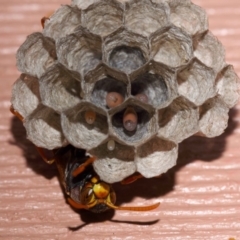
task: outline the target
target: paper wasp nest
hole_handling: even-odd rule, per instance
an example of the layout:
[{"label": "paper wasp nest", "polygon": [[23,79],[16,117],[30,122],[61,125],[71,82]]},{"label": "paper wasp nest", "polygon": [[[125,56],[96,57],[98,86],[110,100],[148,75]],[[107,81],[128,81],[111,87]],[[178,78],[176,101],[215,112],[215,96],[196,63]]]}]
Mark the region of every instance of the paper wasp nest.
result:
[{"label": "paper wasp nest", "polygon": [[[225,63],[224,50],[221,44],[208,30],[207,16],[204,10],[187,0],[176,1],[172,0],[137,0],[133,1],[99,0],[73,0],[71,5],[61,6],[46,22],[42,33],[32,33],[17,51],[17,65],[22,74],[14,84],[12,100],[13,107],[25,118],[24,124],[29,139],[37,146],[49,149],[59,148],[68,144],[85,149],[98,158],[93,167],[103,180],[110,183],[119,181],[137,171],[147,178],[160,175],[175,165],[178,155],[178,143],[195,134],[211,137],[221,135],[227,126],[229,109],[237,103],[239,96],[238,79],[232,67]],[[110,92],[120,97],[119,104],[112,106],[107,103]]]}]

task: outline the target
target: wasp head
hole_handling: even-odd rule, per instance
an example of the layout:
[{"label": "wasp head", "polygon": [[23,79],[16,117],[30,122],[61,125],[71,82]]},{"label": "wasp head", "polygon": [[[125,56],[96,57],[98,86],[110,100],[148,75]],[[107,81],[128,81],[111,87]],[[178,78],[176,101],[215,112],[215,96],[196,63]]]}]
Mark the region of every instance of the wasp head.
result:
[{"label": "wasp head", "polygon": [[75,202],[71,199],[69,199],[69,202],[73,207],[78,208],[84,208],[97,213],[103,212],[114,206],[114,205],[116,201],[116,197],[115,193],[110,185],[100,180],[98,176],[94,176],[87,182],[86,182],[84,186],[80,189],[79,194],[79,203]]},{"label": "wasp head", "polygon": [[159,205],[159,203],[154,204],[149,206],[133,207],[129,206],[117,206],[115,205],[116,199],[116,195],[111,185],[105,182],[101,181],[97,175],[95,175],[85,183],[83,187],[81,187],[79,193],[78,197],[78,201],[71,199],[73,198],[68,198],[68,202],[69,202],[71,206],[77,209],[87,209],[93,212],[99,213],[104,212],[110,209],[124,210],[137,211],[148,211],[157,208]]}]

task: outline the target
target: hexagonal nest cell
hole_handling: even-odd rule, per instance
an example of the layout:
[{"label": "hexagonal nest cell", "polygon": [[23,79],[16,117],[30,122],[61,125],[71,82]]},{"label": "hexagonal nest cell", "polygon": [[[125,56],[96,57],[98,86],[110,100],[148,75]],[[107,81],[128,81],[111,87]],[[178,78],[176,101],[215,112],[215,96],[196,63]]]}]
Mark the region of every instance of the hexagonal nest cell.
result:
[{"label": "hexagonal nest cell", "polygon": [[[116,136],[123,141],[131,145],[135,145],[141,143],[145,139],[152,135],[154,133],[155,127],[154,128],[155,123],[154,112],[152,108],[148,109],[141,107],[139,103],[134,104],[134,100],[132,101],[128,101],[119,108],[115,110],[110,112],[112,127],[115,136]],[[131,123],[131,117],[130,120],[126,119],[126,114],[128,111],[133,113],[136,117],[136,122]],[[130,125],[133,124],[133,127]]]},{"label": "hexagonal nest cell", "polygon": [[109,66],[124,72],[126,73],[130,73],[143,65],[148,61],[149,51],[149,44],[146,38],[145,38],[140,35],[132,33],[123,28],[122,28],[105,38],[104,45],[104,55],[103,59]]},{"label": "hexagonal nest cell", "polygon": [[137,69],[143,65],[146,61],[144,57],[140,48],[136,47],[132,47],[121,45],[123,46],[119,46],[113,49],[109,57],[109,58],[108,62],[111,67],[118,69],[127,73],[129,73]]},{"label": "hexagonal nest cell", "polygon": [[54,39],[55,40],[57,40],[70,34],[73,33],[78,26],[81,25],[81,10],[75,7],[70,6],[66,5],[63,5],[49,18],[45,20],[43,32],[44,35]]},{"label": "hexagonal nest cell", "polygon": [[152,105],[156,107],[159,106],[164,105],[164,104],[168,99],[169,95],[168,94],[168,88],[162,76],[155,74],[150,73],[146,73],[140,76],[131,83],[131,94],[137,98],[140,94],[144,94],[147,98],[148,99],[144,102]]},{"label": "hexagonal nest cell", "polygon": [[120,181],[137,171],[146,177],[154,177],[165,172],[176,164],[178,147],[178,143],[194,134],[210,137],[215,137],[222,133],[227,126],[228,112],[239,100],[239,80],[232,66],[226,64],[223,47],[208,29],[207,17],[205,11],[188,0],[89,0],[72,0],[72,4],[63,6],[45,21],[43,32],[29,35],[17,52],[17,67],[22,73],[14,85],[12,93],[12,107],[23,116],[28,138],[37,146],[50,149],[60,148],[70,144],[77,148],[85,149],[98,158],[93,165],[100,178],[109,183]]},{"label": "hexagonal nest cell", "polygon": [[123,95],[123,99],[126,98],[127,94],[127,84],[122,81],[117,80],[110,77],[106,77],[106,78],[100,80],[95,83],[93,90],[91,94],[91,102],[98,106],[108,109],[109,109],[106,98],[108,93],[113,92],[119,93],[122,97]]},{"label": "hexagonal nest cell", "polygon": [[177,156],[178,152],[178,145],[170,141],[164,140],[160,138],[156,137],[154,137],[147,142],[137,148],[137,156],[135,161],[136,163],[138,173],[139,172],[145,177],[149,178],[153,177],[158,176],[165,172],[169,169],[169,166],[173,167],[176,163]]},{"label": "hexagonal nest cell", "polygon": [[134,147],[128,146],[119,142],[115,140],[115,147],[113,150],[109,151],[107,145],[110,140],[114,140],[113,139],[112,137],[105,142],[97,147],[91,150],[89,152],[95,156],[98,156],[98,161],[95,161],[93,165],[96,172],[101,176],[104,181],[111,183],[122,180],[136,171],[136,167],[134,161],[135,154]]},{"label": "hexagonal nest cell", "polygon": [[178,95],[177,83],[176,78],[176,72],[171,70],[170,68],[160,63],[158,63],[151,61],[142,67],[129,75],[131,84],[131,94],[137,99],[138,99],[144,103],[148,103],[151,104],[158,109],[158,108],[162,108],[170,104]]},{"label": "hexagonal nest cell", "polygon": [[153,57],[154,61],[162,63],[172,68],[175,68],[183,66],[187,64],[193,57],[193,52],[192,41],[191,37],[186,34],[185,32],[178,28],[174,27],[167,27],[157,32],[152,36],[151,40]]},{"label": "hexagonal nest cell", "polygon": [[116,30],[123,25],[123,6],[117,2],[115,1],[101,2],[101,1],[97,3],[93,5],[92,5],[83,12],[83,26],[84,26],[92,32],[99,35],[103,37],[108,35]]},{"label": "hexagonal nest cell", "polygon": [[28,139],[33,142],[36,146],[48,149],[53,149],[61,147],[67,145],[68,143],[65,138],[62,131],[60,120],[60,115],[57,113],[52,109],[40,104],[26,119],[25,117],[24,125],[26,129],[27,133]]},{"label": "hexagonal nest cell", "polygon": [[169,1],[170,13],[170,22],[176,26],[182,29],[190,35],[192,36],[196,36],[201,34],[208,30],[208,21],[206,13],[202,8],[194,4],[189,1]]},{"label": "hexagonal nest cell", "polygon": [[68,109],[78,104],[81,100],[80,92],[82,91],[81,86],[81,77],[76,73],[70,71],[64,67],[60,64],[56,64],[46,71],[44,75],[39,79],[40,87],[40,91],[42,103],[54,109],[59,113]]},{"label": "hexagonal nest cell", "polygon": [[90,149],[98,145],[107,137],[108,131],[108,125],[106,113],[100,109],[90,103],[82,102],[73,108],[66,111],[62,114],[61,118],[62,128],[65,135],[68,141],[74,146],[78,148],[86,149]]},{"label": "hexagonal nest cell", "polygon": [[102,41],[100,37],[91,33],[90,33],[81,27],[78,27],[74,33],[65,37],[60,39],[56,42],[56,46],[58,61],[64,65],[71,70],[76,71],[83,75],[84,75],[97,66],[101,62],[102,58],[102,48],[101,50]]},{"label": "hexagonal nest cell", "polygon": [[159,29],[160,29],[168,24],[168,18],[166,13],[167,9],[165,5],[164,4],[158,5],[154,5],[150,4],[150,1],[140,2],[142,1],[135,1],[135,3],[129,4],[128,3],[126,7],[125,20],[125,24],[127,28],[133,32],[149,37],[150,35]]},{"label": "hexagonal nest cell", "polygon": [[30,35],[29,35],[26,40],[20,47],[17,52],[16,59],[17,57],[17,65],[18,69],[22,72],[39,78],[43,75],[46,70],[54,64],[57,57],[56,56],[55,44],[54,40],[48,37],[46,37],[41,33],[34,33]]},{"label": "hexagonal nest cell", "polygon": [[11,101],[12,105],[14,109],[18,109],[18,111],[21,115],[24,118],[31,114],[37,107],[40,101],[41,101],[40,96],[39,87],[39,83],[38,79],[29,75],[25,74],[21,74],[20,76],[14,84],[13,87],[12,91],[13,93]]},{"label": "hexagonal nest cell", "polygon": [[179,88],[178,86],[179,93],[182,97],[183,96],[198,106],[202,105],[207,99],[211,98],[215,95],[216,95],[215,83],[216,79],[216,75],[212,69],[208,67],[201,63],[198,59],[194,59],[187,67],[179,72],[177,77]]},{"label": "hexagonal nest cell", "polygon": [[186,99],[179,97],[172,102],[169,106],[158,111],[158,123],[159,125],[158,136],[178,143],[190,136],[193,135],[199,131],[198,123],[199,119],[199,110],[196,106]]}]

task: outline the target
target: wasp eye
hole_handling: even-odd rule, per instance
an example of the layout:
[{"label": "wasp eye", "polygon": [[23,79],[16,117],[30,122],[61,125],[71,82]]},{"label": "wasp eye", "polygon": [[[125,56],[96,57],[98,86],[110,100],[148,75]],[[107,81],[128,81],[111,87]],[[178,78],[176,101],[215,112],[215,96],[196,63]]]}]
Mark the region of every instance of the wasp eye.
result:
[{"label": "wasp eye", "polygon": [[82,204],[87,205],[91,203],[95,200],[95,195],[94,197],[93,189],[91,188],[83,188],[83,190],[81,192],[80,199]]},{"label": "wasp eye", "polygon": [[88,192],[88,198],[93,192],[93,190],[91,188]]},{"label": "wasp eye", "polygon": [[96,113],[94,111],[88,110],[90,111],[86,111],[84,116],[85,120],[88,124],[93,124],[95,121],[96,117]]}]

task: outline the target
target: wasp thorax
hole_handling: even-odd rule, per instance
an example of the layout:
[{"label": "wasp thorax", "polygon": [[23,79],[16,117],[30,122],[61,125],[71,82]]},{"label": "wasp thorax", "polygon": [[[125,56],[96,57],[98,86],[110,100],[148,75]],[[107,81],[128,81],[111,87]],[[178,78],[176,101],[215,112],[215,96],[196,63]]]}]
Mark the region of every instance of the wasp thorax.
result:
[{"label": "wasp thorax", "polygon": [[45,22],[43,32],[30,34],[17,52],[17,67],[23,73],[13,86],[12,107],[23,116],[28,138],[36,145],[49,149],[60,148],[68,144],[95,154],[97,159],[94,163],[94,170],[104,182],[112,183],[120,181],[137,171],[146,177],[153,177],[165,172],[176,164],[178,143],[195,134],[200,134],[207,137],[219,136],[227,126],[229,109],[237,103],[239,98],[239,80],[232,66],[226,64],[223,47],[208,29],[208,23],[205,11],[189,1],[157,0],[148,1],[144,0],[133,1],[129,0],[92,0],[88,1],[72,0],[72,4],[62,6]]}]

